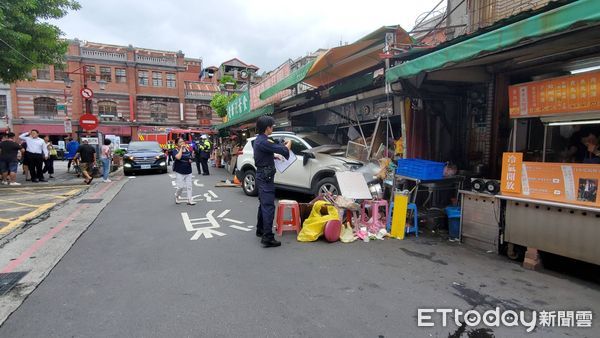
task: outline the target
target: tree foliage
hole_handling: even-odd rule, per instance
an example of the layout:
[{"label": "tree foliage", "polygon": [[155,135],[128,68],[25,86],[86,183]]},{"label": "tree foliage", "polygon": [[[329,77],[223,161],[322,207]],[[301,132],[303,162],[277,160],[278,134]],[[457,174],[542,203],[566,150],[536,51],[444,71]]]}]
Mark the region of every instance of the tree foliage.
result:
[{"label": "tree foliage", "polygon": [[218,93],[213,96],[213,97],[210,103],[210,107],[211,106],[220,118],[225,117],[227,114],[227,105],[238,96],[238,94],[226,95]]},{"label": "tree foliage", "polygon": [[229,83],[233,83],[233,87],[236,88],[237,85],[237,81],[230,75],[223,75],[223,76],[219,81],[220,84],[224,86]]},{"label": "tree foliage", "polygon": [[61,63],[67,50],[68,43],[61,39],[61,32],[59,28],[46,22],[49,19],[58,19],[66,15],[69,10],[77,10],[81,7],[78,2],[73,0],[0,0],[0,82],[11,83],[18,80],[26,79],[31,70],[42,66]]}]

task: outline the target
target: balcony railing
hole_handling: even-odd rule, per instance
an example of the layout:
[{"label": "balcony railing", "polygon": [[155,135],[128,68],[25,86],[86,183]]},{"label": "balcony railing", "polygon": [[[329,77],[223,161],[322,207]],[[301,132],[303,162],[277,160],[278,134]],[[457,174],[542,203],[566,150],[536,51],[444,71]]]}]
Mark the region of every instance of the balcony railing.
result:
[{"label": "balcony railing", "polygon": [[202,99],[207,100],[211,100],[213,96],[216,93],[212,92],[197,91],[191,90],[186,90],[185,93],[185,97],[188,98]]},{"label": "balcony railing", "polygon": [[106,60],[126,61],[127,57],[125,53],[110,52],[97,50],[87,49],[82,49],[80,54],[84,57]]},{"label": "balcony railing", "polygon": [[172,58],[160,57],[153,57],[140,55],[136,55],[135,57],[135,61],[141,63],[149,64],[162,65],[176,66],[176,60]]}]

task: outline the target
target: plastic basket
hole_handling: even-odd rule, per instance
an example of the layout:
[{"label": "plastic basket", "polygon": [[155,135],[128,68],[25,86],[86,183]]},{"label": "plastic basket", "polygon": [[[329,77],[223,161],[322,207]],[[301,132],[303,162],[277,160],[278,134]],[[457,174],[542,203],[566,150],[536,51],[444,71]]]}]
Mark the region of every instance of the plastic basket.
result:
[{"label": "plastic basket", "polygon": [[448,217],[448,221],[449,235],[450,238],[459,238],[460,236],[460,222],[461,212],[460,207],[446,207],[445,210]]},{"label": "plastic basket", "polygon": [[398,159],[398,165],[396,171],[398,175],[424,180],[434,180],[443,178],[445,163],[424,160],[418,159]]}]

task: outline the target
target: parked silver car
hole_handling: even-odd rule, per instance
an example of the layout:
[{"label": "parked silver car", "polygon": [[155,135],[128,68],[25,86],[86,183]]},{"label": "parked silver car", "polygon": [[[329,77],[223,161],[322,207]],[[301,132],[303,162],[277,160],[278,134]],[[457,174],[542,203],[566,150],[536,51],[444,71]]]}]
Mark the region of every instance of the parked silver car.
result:
[{"label": "parked silver car", "polygon": [[[295,191],[315,195],[330,192],[335,194],[339,193],[339,187],[335,176],[336,172],[355,170],[361,167],[363,163],[344,157],[344,152],[340,145],[334,144],[326,135],[315,133],[303,133],[275,132],[270,136],[276,140],[286,141],[291,140],[292,144],[291,150],[297,157],[296,161],[282,173],[276,173],[274,181],[277,189]],[[254,196],[258,193],[256,185],[256,169],[253,156],[253,146],[255,137],[248,140],[237,160],[236,169],[236,175],[242,183],[243,190],[247,195]]]}]

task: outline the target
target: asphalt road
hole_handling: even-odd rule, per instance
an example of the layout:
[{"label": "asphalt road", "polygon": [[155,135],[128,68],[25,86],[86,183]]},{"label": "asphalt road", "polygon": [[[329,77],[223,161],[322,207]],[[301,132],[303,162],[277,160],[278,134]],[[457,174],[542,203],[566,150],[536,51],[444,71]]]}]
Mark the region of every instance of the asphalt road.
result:
[{"label": "asphalt road", "polygon": [[[174,205],[172,179],[167,175],[144,175],[130,180],[90,226],[38,287],[0,328],[0,337],[381,337],[461,336],[506,337],[600,336],[600,328],[596,317],[592,328],[538,328],[528,335],[523,327],[509,328],[458,327],[451,322],[444,328],[438,319],[434,327],[417,327],[417,309],[442,307],[484,311],[498,306],[504,309],[529,310],[592,310],[596,316],[600,307],[600,289],[597,285],[550,273],[528,271],[502,257],[477,251],[439,239],[424,236],[414,239],[329,244],[325,242],[297,243],[293,233],[284,234],[282,248],[263,249],[254,234],[257,200],[234,188],[213,188],[223,173],[213,169],[213,176],[197,178],[194,194],[203,199],[196,206]],[[203,222],[211,211],[219,227]],[[185,213],[193,224],[184,225]],[[198,233],[196,228],[214,226]]]}]

